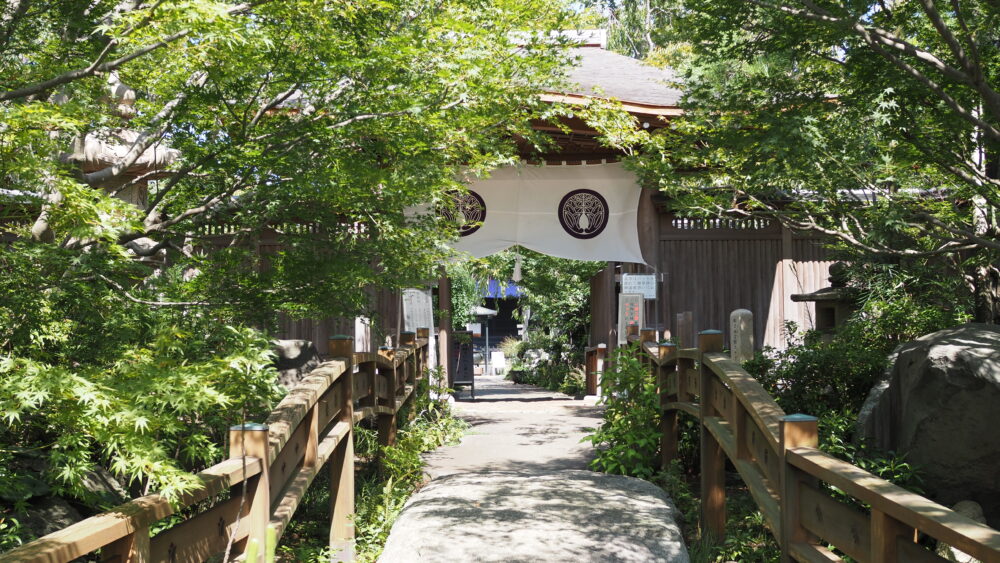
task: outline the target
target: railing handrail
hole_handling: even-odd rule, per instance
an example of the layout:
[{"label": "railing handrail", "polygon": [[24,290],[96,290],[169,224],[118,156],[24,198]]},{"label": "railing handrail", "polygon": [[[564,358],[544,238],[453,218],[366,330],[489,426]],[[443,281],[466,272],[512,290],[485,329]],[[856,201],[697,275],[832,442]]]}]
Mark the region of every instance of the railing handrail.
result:
[{"label": "railing handrail", "polygon": [[[350,518],[353,511],[353,424],[370,416],[379,417],[380,441],[391,444],[395,433],[384,429],[394,428],[396,413],[411,397],[426,367],[427,328],[422,335],[387,353],[352,353],[350,358],[340,357],[323,362],[287,393],[269,415],[264,429],[267,443],[261,457],[233,455],[233,445],[229,458],[197,474],[204,486],[191,492],[183,494],[172,504],[158,494],[145,495],[0,555],[0,563],[26,561],[44,563],[67,562],[102,548],[111,549],[114,554],[144,551],[148,560],[151,540],[148,531],[151,524],[230,489],[237,495],[243,482],[263,483],[269,490],[258,507],[248,496],[244,513],[237,517],[229,501],[224,501],[180,523],[184,525],[207,515],[219,516],[219,520],[205,523],[209,532],[218,528],[223,546],[238,519],[237,541],[253,534],[254,510],[264,515],[280,537],[307,489],[326,461],[339,452],[347,452],[348,459],[341,459],[342,487],[348,483],[351,497],[346,514],[340,505],[334,507],[334,521],[339,520],[343,529],[352,529]],[[218,537],[190,551],[201,557],[221,545]],[[355,376],[359,376],[366,393],[354,397]],[[354,557],[352,552],[342,556],[347,559]]]},{"label": "railing handrail", "polygon": [[[782,561],[837,561],[842,559],[819,542],[824,540],[859,561],[941,560],[914,542],[919,531],[987,563],[1000,563],[1000,531],[975,521],[926,498],[906,490],[818,449],[815,418],[798,415],[787,416],[763,386],[722,350],[719,331],[711,331],[712,343],[694,348],[658,345],[647,339],[640,341],[639,354],[657,377],[661,408],[662,452],[664,465],[676,454],[679,411],[699,419],[702,432],[702,531],[720,541],[724,533],[724,457],[729,458],[743,479],[782,549]],[[873,508],[870,516],[836,500],[815,485],[822,480]]]}]

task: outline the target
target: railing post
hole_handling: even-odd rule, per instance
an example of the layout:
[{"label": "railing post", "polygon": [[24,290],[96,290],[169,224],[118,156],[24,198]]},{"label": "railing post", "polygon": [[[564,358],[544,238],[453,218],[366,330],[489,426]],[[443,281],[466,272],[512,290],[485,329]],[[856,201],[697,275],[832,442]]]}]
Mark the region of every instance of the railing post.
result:
[{"label": "railing post", "polygon": [[656,338],[656,331],[652,328],[641,328],[639,335],[639,349],[640,357],[645,365],[650,366],[656,365],[651,359],[644,354],[644,347],[647,342],[654,342]]},{"label": "railing post", "polygon": [[916,530],[882,511],[872,507],[870,518],[871,526],[870,530],[871,540],[871,563],[896,563],[901,560],[898,545],[900,540],[911,542],[916,541]]},{"label": "railing post", "polygon": [[[236,543],[233,547],[233,554],[243,553],[249,541],[256,539],[259,546],[265,546],[267,527],[270,521],[270,501],[269,478],[270,458],[269,453],[268,426],[263,424],[249,423],[230,427],[229,432],[229,459],[237,459],[245,456],[259,458],[261,462],[261,472],[246,482],[246,502],[249,506],[249,512],[247,517],[249,534],[245,540]],[[242,495],[245,487],[241,484],[231,487],[232,495]],[[263,550],[259,550],[258,561],[264,562]]]},{"label": "railing post", "polygon": [[627,325],[626,330],[626,343],[630,343],[633,339],[633,337],[639,337],[639,327],[636,325]]},{"label": "railing post", "polygon": [[147,563],[151,562],[149,526],[145,526],[135,530],[131,534],[101,548],[101,563]]},{"label": "railing post", "polygon": [[381,412],[376,412],[376,420],[378,443],[384,447],[395,443],[396,425],[395,398],[398,381],[395,368],[390,369],[376,367],[376,374],[384,383],[384,394],[380,395],[378,391],[378,384],[374,384],[376,399],[375,403],[377,411],[381,407],[388,407],[391,413]]},{"label": "railing post", "polygon": [[[665,408],[671,400],[680,401],[679,396],[670,393],[669,386],[671,373],[677,375],[675,363],[669,366],[657,366],[657,377],[659,396],[661,447],[661,467],[665,469],[672,460],[676,458],[678,448],[679,414],[677,410]],[[658,354],[661,361],[676,350],[676,346],[661,343],[658,348]],[[676,386],[679,392],[679,376]]]},{"label": "railing post", "polygon": [[754,355],[754,331],[753,316],[752,312],[746,309],[737,309],[732,312],[730,316],[730,356],[736,362],[741,364],[748,360],[752,359]]},{"label": "railing post", "polygon": [[703,357],[705,353],[722,352],[722,333],[716,330],[706,330],[698,334],[698,349],[701,354],[700,369],[700,413],[701,417],[700,432],[701,500],[701,522],[702,534],[711,543],[723,541],[725,534],[725,463],[726,459],[724,451],[712,433],[706,429],[705,423],[708,418],[717,416],[711,400],[713,387],[716,383],[714,374],[707,367]]},{"label": "railing post", "polygon": [[420,349],[420,353],[416,377],[418,379],[422,378],[426,373],[430,339],[430,328],[423,327],[425,328],[417,328],[417,338],[426,340],[428,344]]},{"label": "railing post", "polygon": [[331,340],[330,355],[347,359],[346,369],[337,382],[343,386],[342,402],[337,422],[349,424],[350,429],[342,441],[337,444],[329,461],[330,491],[330,508],[331,518],[329,542],[332,561],[353,561],[355,557],[354,546],[355,531],[353,521],[355,506],[353,423],[353,414],[354,364],[353,359],[354,341],[349,336]]},{"label": "railing post", "polygon": [[781,505],[781,563],[791,563],[793,559],[790,554],[792,543],[809,543],[815,540],[800,523],[800,489],[805,481],[815,481],[787,462],[785,458],[787,450],[798,447],[818,448],[818,418],[802,414],[793,414],[782,417],[780,424],[780,432],[782,464],[782,477],[780,501]]}]

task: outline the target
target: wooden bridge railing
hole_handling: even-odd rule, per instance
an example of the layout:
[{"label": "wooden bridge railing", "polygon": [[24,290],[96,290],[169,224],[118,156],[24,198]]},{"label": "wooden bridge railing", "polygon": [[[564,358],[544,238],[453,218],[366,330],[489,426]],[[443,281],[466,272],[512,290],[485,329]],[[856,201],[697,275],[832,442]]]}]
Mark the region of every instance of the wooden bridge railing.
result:
[{"label": "wooden bridge railing", "polygon": [[[374,417],[381,445],[394,442],[397,412],[413,395],[419,379],[425,376],[429,329],[418,329],[418,333],[402,333],[399,348],[371,353],[353,353],[353,338],[337,336],[329,342],[332,359],[315,369],[280,402],[264,424],[246,424],[230,428],[228,459],[197,474],[204,486],[182,496],[174,505],[158,494],[141,497],[0,555],[0,563],[15,562],[62,563],[100,551],[100,561],[128,563],[201,561],[223,554],[232,534],[234,538],[232,554],[244,554],[249,540],[258,540],[258,562],[263,561],[267,527],[273,527],[280,538],[313,480],[326,465],[330,478],[330,543],[334,560],[354,560],[354,460],[353,427],[361,420]],[[198,511],[163,532],[150,536],[150,525],[165,517],[194,510]],[[228,490],[228,498],[215,498]]]},{"label": "wooden bridge railing", "polygon": [[[696,347],[679,348],[674,344],[655,344],[655,332],[644,330],[629,339],[638,342],[643,357],[656,377],[661,407],[661,453],[664,466],[677,456],[679,414],[691,415],[700,421],[701,523],[702,534],[719,542],[725,535],[725,474],[727,458],[739,473],[781,547],[783,561],[831,562],[844,560],[832,548],[859,562],[940,562],[947,561],[915,541],[922,534],[948,544],[985,563],[1000,563],[1000,532],[972,520],[926,498],[903,489],[818,449],[817,418],[800,414],[786,415],[766,390],[723,351],[723,334],[714,330],[699,332]],[[819,486],[823,482],[871,507],[869,514],[833,498]]]}]

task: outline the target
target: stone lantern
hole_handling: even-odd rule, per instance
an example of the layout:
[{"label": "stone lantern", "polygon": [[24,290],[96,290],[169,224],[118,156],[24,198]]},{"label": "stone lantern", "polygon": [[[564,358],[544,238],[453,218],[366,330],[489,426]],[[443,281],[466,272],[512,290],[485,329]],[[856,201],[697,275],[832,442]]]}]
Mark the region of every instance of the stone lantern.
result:
[{"label": "stone lantern", "polygon": [[830,287],[820,289],[811,293],[791,295],[791,300],[798,303],[811,302],[815,304],[815,330],[823,333],[825,339],[830,338],[837,328],[845,323],[846,319],[853,313],[856,308],[857,292],[856,288],[847,287],[847,265],[841,262],[837,262],[830,266]]}]

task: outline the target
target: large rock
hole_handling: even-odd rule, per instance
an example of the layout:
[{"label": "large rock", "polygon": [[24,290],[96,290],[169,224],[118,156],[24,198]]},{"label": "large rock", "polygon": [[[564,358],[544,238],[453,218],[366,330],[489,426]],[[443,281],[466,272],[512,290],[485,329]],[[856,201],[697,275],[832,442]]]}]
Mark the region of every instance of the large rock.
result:
[{"label": "large rock", "polygon": [[51,496],[47,496],[36,500],[28,505],[26,513],[14,514],[16,518],[26,532],[28,537],[40,537],[58,531],[84,519],[75,508],[62,498]]},{"label": "large rock", "polygon": [[287,388],[293,387],[298,383],[310,372],[320,364],[319,355],[317,350],[313,343],[307,340],[274,340],[273,344],[276,355],[275,366],[279,373],[279,382]]},{"label": "large rock", "polygon": [[967,324],[933,333],[900,346],[893,354],[891,366],[883,378],[870,392],[858,420],[858,435],[879,448],[907,453],[907,459],[922,470],[927,494],[948,506],[965,499],[974,500],[986,508],[986,517],[995,528],[1000,522],[1000,376],[1000,325]]},{"label": "large rock", "polygon": [[379,563],[453,563],[462,562],[545,563],[549,562],[600,563],[643,563],[653,561],[667,563],[688,563],[689,559],[678,524],[679,513],[665,493],[657,486],[639,479],[580,470],[522,472],[500,471],[470,472],[439,477],[411,497],[393,526]]}]

